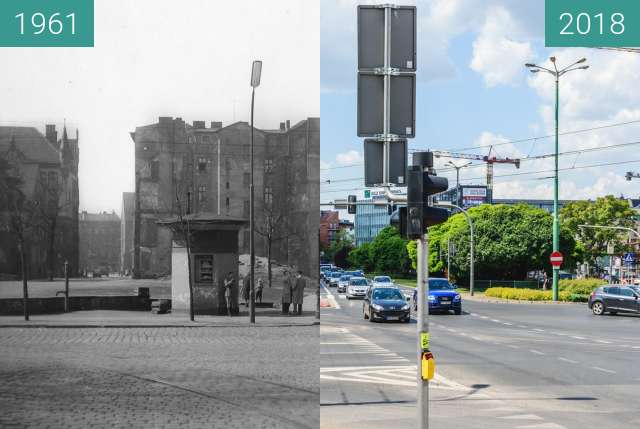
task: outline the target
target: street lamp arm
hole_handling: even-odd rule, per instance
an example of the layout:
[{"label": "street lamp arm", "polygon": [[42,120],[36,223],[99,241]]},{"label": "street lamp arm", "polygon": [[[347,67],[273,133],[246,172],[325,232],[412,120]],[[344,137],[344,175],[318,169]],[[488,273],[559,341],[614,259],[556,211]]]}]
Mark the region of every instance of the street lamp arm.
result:
[{"label": "street lamp arm", "polygon": [[632,228],[616,226],[593,225],[589,225],[584,224],[580,225],[577,225],[581,228],[603,229],[608,229],[625,231],[632,232],[638,238],[640,238],[640,233]]},{"label": "street lamp arm", "polygon": [[474,273],[475,245],[474,247],[474,232],[473,223],[471,218],[466,210],[459,206],[450,202],[441,202],[433,205],[445,208],[454,208],[462,212],[466,219],[469,225],[470,229],[470,293],[473,297],[474,293],[474,282],[475,278]]}]

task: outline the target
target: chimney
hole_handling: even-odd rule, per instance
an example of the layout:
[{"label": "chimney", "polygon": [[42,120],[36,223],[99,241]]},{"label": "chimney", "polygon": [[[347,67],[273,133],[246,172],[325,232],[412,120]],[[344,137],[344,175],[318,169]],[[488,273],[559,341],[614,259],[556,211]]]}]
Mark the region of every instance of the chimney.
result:
[{"label": "chimney", "polygon": [[224,124],[220,121],[212,121],[211,124],[211,129],[218,129],[222,128],[222,124]]},{"label": "chimney", "polygon": [[46,139],[52,144],[57,147],[58,147],[57,142],[57,135],[56,126],[52,124],[47,124],[46,127]]},{"label": "chimney", "polygon": [[285,131],[286,124],[285,122],[281,122],[280,125],[280,129],[281,131]]},{"label": "chimney", "polygon": [[206,126],[205,121],[193,121],[193,128],[198,129],[206,129]]},{"label": "chimney", "polygon": [[286,120],[286,129],[289,130],[290,128],[290,120]]}]

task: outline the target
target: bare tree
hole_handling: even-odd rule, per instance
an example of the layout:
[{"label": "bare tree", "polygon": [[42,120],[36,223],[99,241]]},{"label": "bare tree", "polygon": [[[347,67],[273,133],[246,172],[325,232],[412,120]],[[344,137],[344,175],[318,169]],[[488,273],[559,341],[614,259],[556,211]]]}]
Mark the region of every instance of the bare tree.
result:
[{"label": "bare tree", "polygon": [[177,218],[178,222],[173,231],[178,233],[179,237],[184,243],[187,253],[188,282],[189,288],[189,303],[190,320],[194,322],[194,312],[192,268],[191,245],[192,241],[189,217],[191,214],[191,192],[187,192],[186,210],[183,210],[183,203],[181,200],[178,185],[175,192],[176,198]]},{"label": "bare tree", "polygon": [[266,240],[267,252],[268,287],[272,288],[272,251],[273,245],[281,241],[298,235],[297,231],[290,229],[287,220],[287,213],[286,208],[280,205],[275,205],[269,202],[262,201],[261,205],[263,215],[263,219],[257,222],[255,231]]}]

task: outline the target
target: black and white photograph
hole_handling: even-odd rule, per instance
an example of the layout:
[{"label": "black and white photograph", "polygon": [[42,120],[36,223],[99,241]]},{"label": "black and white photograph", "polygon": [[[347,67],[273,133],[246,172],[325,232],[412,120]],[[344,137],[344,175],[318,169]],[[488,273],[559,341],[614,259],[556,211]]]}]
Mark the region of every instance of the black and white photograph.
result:
[{"label": "black and white photograph", "polygon": [[[0,47],[0,92],[0,428],[319,428],[319,334],[320,58],[320,0],[233,1],[95,0],[93,47]],[[45,30],[57,34],[53,15]],[[39,25],[38,13],[27,24]]]}]

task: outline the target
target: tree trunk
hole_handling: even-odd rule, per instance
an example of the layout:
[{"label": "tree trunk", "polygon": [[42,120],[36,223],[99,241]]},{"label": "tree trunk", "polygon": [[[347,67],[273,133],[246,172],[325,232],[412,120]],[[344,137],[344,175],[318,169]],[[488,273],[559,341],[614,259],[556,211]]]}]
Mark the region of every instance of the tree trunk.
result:
[{"label": "tree trunk", "polygon": [[272,262],[271,257],[272,241],[272,237],[270,236],[268,237],[267,238],[267,251],[268,273],[268,287],[271,288],[272,286]]},{"label": "tree trunk", "polygon": [[[189,306],[190,320],[194,322],[194,310],[193,289],[192,270],[192,266],[190,246],[190,241],[189,237],[186,237],[185,242],[187,250],[188,279],[189,287],[189,300],[190,302]],[[186,235],[188,236],[188,232]]]},{"label": "tree trunk", "polygon": [[49,281],[53,281],[54,279],[56,261],[55,260],[55,239],[56,225],[57,217],[55,216],[49,220],[49,242],[48,257],[49,261],[48,268],[48,277]]},{"label": "tree trunk", "polygon": [[29,319],[28,290],[27,279],[27,273],[25,252],[24,245],[24,240],[20,238],[20,242],[19,246],[20,250],[21,268],[23,288],[23,305],[24,317],[27,322]]}]

